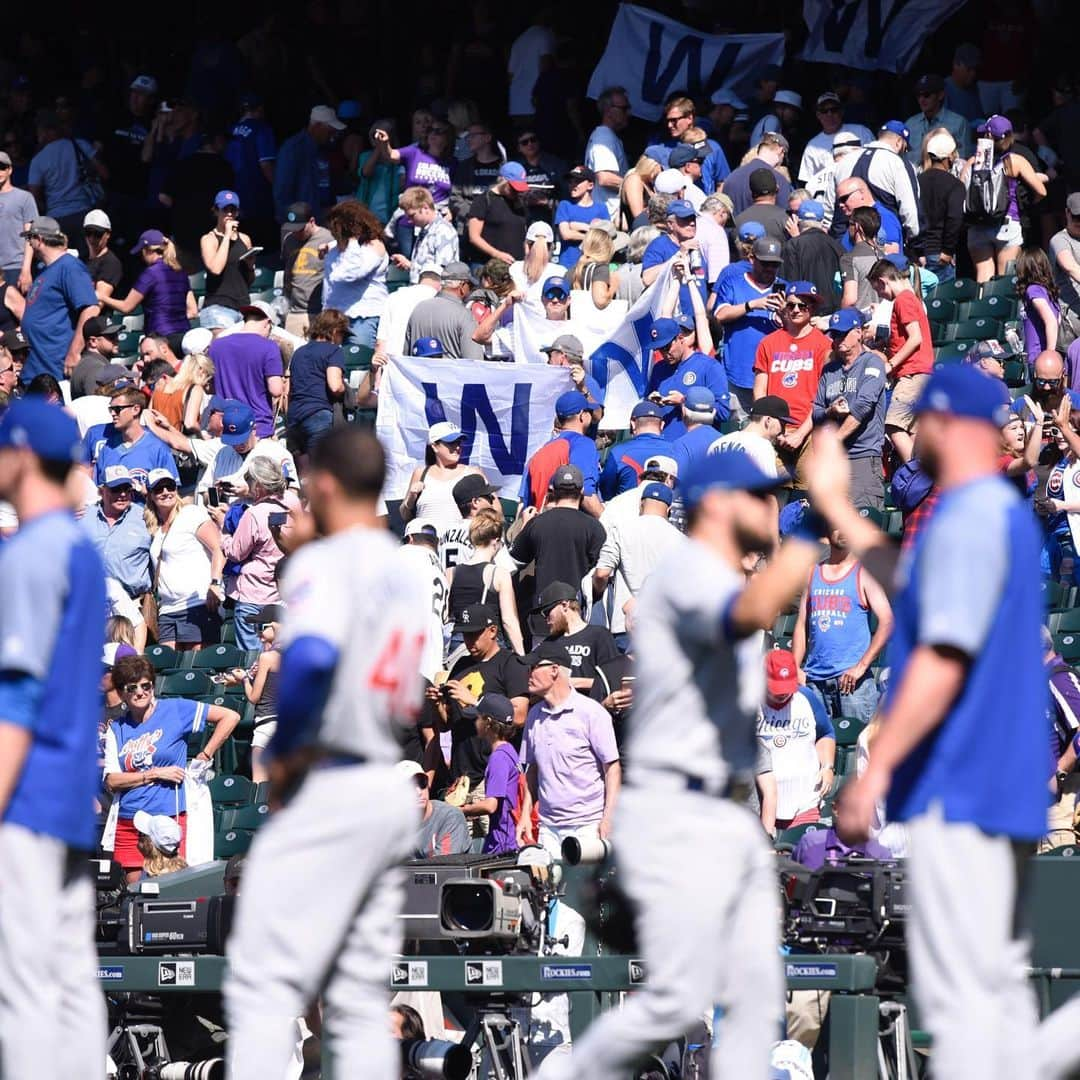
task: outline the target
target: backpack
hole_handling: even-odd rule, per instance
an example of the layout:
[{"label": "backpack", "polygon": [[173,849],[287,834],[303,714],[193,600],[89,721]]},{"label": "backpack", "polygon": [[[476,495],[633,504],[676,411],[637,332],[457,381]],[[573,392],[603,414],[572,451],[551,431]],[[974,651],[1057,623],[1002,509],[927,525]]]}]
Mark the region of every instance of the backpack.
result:
[{"label": "backpack", "polygon": [[968,177],[964,208],[964,220],[970,224],[989,226],[1000,225],[1006,220],[1009,202],[1009,190],[1004,168],[1004,158],[992,165],[990,169],[972,169]]}]

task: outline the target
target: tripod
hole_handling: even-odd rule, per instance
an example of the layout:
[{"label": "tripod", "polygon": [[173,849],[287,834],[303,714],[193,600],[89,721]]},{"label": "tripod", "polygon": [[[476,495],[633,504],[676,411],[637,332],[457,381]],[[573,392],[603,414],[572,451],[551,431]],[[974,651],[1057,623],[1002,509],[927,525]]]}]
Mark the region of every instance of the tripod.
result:
[{"label": "tripod", "polygon": [[518,1003],[507,999],[489,999],[477,1006],[475,1015],[465,1030],[461,1045],[473,1048],[478,1066],[486,1051],[490,1064],[490,1076],[495,1080],[524,1080],[528,1075],[528,1056],[526,1052],[520,1023],[511,1013]]}]

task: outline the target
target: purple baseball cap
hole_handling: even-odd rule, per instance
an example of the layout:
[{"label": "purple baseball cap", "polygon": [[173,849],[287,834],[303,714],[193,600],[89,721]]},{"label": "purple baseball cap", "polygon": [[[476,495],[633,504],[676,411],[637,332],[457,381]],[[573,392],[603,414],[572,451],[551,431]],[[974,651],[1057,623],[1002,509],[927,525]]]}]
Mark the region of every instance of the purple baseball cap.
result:
[{"label": "purple baseball cap", "polygon": [[1013,132],[1013,125],[1007,117],[997,114],[993,114],[977,127],[977,134],[987,134],[996,139],[1002,138]]},{"label": "purple baseball cap", "polygon": [[164,245],[166,241],[166,237],[160,230],[150,229],[143,232],[139,237],[136,244],[131,250],[131,254],[138,254],[147,247],[160,246]]}]

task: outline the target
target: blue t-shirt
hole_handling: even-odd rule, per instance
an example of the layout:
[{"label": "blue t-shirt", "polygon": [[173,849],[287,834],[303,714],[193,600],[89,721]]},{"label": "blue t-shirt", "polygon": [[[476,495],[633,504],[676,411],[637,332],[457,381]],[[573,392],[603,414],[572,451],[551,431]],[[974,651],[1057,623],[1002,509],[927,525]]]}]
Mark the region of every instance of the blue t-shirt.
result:
[{"label": "blue t-shirt", "polygon": [[[873,206],[878,212],[881,218],[881,227],[876,240],[882,244],[895,244],[903,251],[903,232],[900,220],[894,212],[878,202],[874,202]],[[846,228],[839,242],[845,251],[851,251],[853,246],[848,232]]]},{"label": "blue t-shirt", "polygon": [[592,439],[576,432],[567,431],[560,433],[537,450],[529,461],[522,479],[520,497],[523,507],[534,505],[540,506],[549,487],[550,479],[559,467],[572,463],[580,469],[584,478],[583,495],[596,494],[600,471],[599,458],[596,446]]},{"label": "blue t-shirt", "polygon": [[234,125],[224,155],[233,168],[235,175],[235,189],[247,216],[265,216],[273,211],[272,188],[261,168],[261,163],[275,161],[277,154],[276,142],[272,128],[265,120],[245,116]]},{"label": "blue t-shirt", "polygon": [[696,464],[704,460],[712,444],[722,435],[715,427],[703,425],[683,433],[672,443],[668,443],[667,453],[678,463],[678,477],[685,478]]},{"label": "blue t-shirt", "polygon": [[[662,397],[673,391],[685,395],[688,389],[696,385],[704,385],[712,391],[716,399],[717,420],[725,420],[730,414],[729,380],[722,364],[714,358],[696,351],[677,365],[663,360],[654,364],[650,373],[646,395],[658,392]],[[665,410],[663,437],[669,443],[687,432],[680,405],[662,406]]]},{"label": "blue t-shirt", "polygon": [[[113,427],[111,434],[107,430],[113,426],[108,424],[105,430],[96,438],[93,444],[97,449],[95,465],[95,482],[100,485],[104,480],[106,467],[113,465],[121,465],[127,468],[138,483],[145,485],[150,471],[157,468],[166,469],[178,482],[179,476],[172,453],[168,446],[155,435],[145,430],[141,438],[129,446],[125,446],[119,433]],[[88,441],[99,428],[95,426],[86,433]]]},{"label": "blue t-shirt", "polygon": [[[911,654],[920,646],[954,648],[969,658],[963,686],[939,725],[916,745],[895,771],[887,801],[887,819],[906,822],[938,805],[945,821],[971,824],[988,834],[1032,841],[1046,832],[1049,723],[1046,714],[1048,683],[1043,665],[1040,633],[1043,611],[1039,562],[1042,535],[1030,508],[1006,479],[994,473],[942,492],[931,519],[898,564],[894,605],[895,626],[889,648],[891,673],[886,712],[905,686]],[[1007,797],[1003,796],[1002,777],[1008,777]]]},{"label": "blue t-shirt", "polygon": [[[4,601],[0,606],[0,670],[34,679],[42,692],[31,719],[31,746],[2,819],[59,839],[75,848],[92,850],[97,833],[92,800],[99,790],[98,724],[103,707],[100,685],[106,598],[104,568],[91,540],[82,533],[72,515],[58,510],[24,522],[18,532],[0,547],[0,577],[4,582]],[[16,715],[4,707],[4,720],[18,722]]]},{"label": "blue t-shirt", "polygon": [[48,373],[60,381],[64,378],[64,360],[71,343],[79,312],[85,308],[99,304],[90,275],[84,264],[76,257],[64,255],[56,259],[34,279],[28,292],[21,327],[31,347],[21,377],[23,383],[27,384],[39,374]]},{"label": "blue t-shirt", "polygon": [[612,446],[607,460],[613,463],[613,489],[609,494],[603,493],[606,499],[637,487],[646,461],[653,456],[671,456],[670,443],[661,434],[645,433],[636,436],[625,442]]},{"label": "blue t-shirt", "polygon": [[[753,369],[757,347],[762,338],[778,328],[771,311],[755,309],[725,324],[724,361],[728,379],[733,384],[744,389],[752,388],[754,379]],[[717,304],[740,304],[767,296],[773,291],[775,285],[761,287],[749,281],[746,274],[727,276],[722,274],[716,285]],[[775,283],[783,284],[779,276]]]},{"label": "blue t-shirt", "polygon": [[312,341],[298,349],[293,355],[289,370],[290,393],[287,419],[290,425],[296,424],[322,411],[332,409],[333,402],[329,394],[326,378],[327,370],[332,367],[344,370],[344,366],[341,347],[332,342]]},{"label": "blue t-shirt", "polygon": [[582,206],[570,200],[561,200],[557,205],[554,218],[554,231],[561,245],[561,249],[558,262],[570,270],[580,258],[580,241],[567,241],[559,236],[559,224],[563,222],[588,224],[596,219],[610,220],[606,206],[595,201],[591,206]]},{"label": "blue t-shirt", "polygon": [[[152,714],[140,724],[134,724],[126,714],[113,721],[107,740],[114,742],[121,772],[144,772],[154,768],[173,766],[186,767],[188,758],[187,736],[203,731],[206,725],[209,706],[205,703],[173,698],[158,700]],[[186,811],[184,784],[152,782],[146,785],[129,789],[121,793],[119,817],[128,821],[139,810],[173,817]]]},{"label": "blue t-shirt", "polygon": [[[78,161],[72,138],[58,138],[45,145],[30,161],[28,184],[43,188],[46,213],[55,219],[91,209],[93,199],[86,185],[80,179]],[[83,139],[79,139],[77,144],[87,159],[94,158],[96,152],[91,144]]]}]

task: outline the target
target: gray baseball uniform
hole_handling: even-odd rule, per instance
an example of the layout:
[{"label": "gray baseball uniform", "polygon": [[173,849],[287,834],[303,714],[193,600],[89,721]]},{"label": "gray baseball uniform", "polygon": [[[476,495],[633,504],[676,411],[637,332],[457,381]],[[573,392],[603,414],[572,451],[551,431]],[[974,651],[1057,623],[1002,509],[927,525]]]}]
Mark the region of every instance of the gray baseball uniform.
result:
[{"label": "gray baseball uniform", "polygon": [[228,1073],[233,1080],[265,1080],[282,1075],[294,1041],[294,1021],[321,992],[326,1036],[335,1075],[390,1080],[401,1071],[387,1028],[385,979],[393,953],[400,947],[399,916],[404,884],[396,865],[410,857],[419,818],[414,789],[392,766],[400,755],[393,725],[410,722],[420,694],[419,666],[431,610],[430,582],[386,532],[354,528],[306,546],[292,558],[281,592],[289,610],[283,629],[283,648],[302,637],[317,636],[338,648],[338,661],[315,741],[332,756],[309,771],[296,795],[259,832],[246,865],[225,989],[230,1032]]},{"label": "gray baseball uniform", "polygon": [[744,584],[742,576],[701,543],[691,540],[667,555],[647,581],[639,599],[634,633],[638,691],[626,745],[627,779],[616,814],[614,836],[625,887],[638,906],[639,946],[648,967],[649,985],[592,1025],[567,1059],[547,1059],[539,1080],[622,1080],[642,1056],[679,1036],[716,1003],[723,1005],[724,1020],[711,1062],[713,1080],[763,1080],[769,1075],[768,1052],[782,1021],[783,990],[778,948],[779,913],[772,854],[760,824],[749,811],[721,794],[735,778],[752,782],[757,758],[753,725],[764,687],[760,633],[738,641],[727,634],[726,615]]}]

